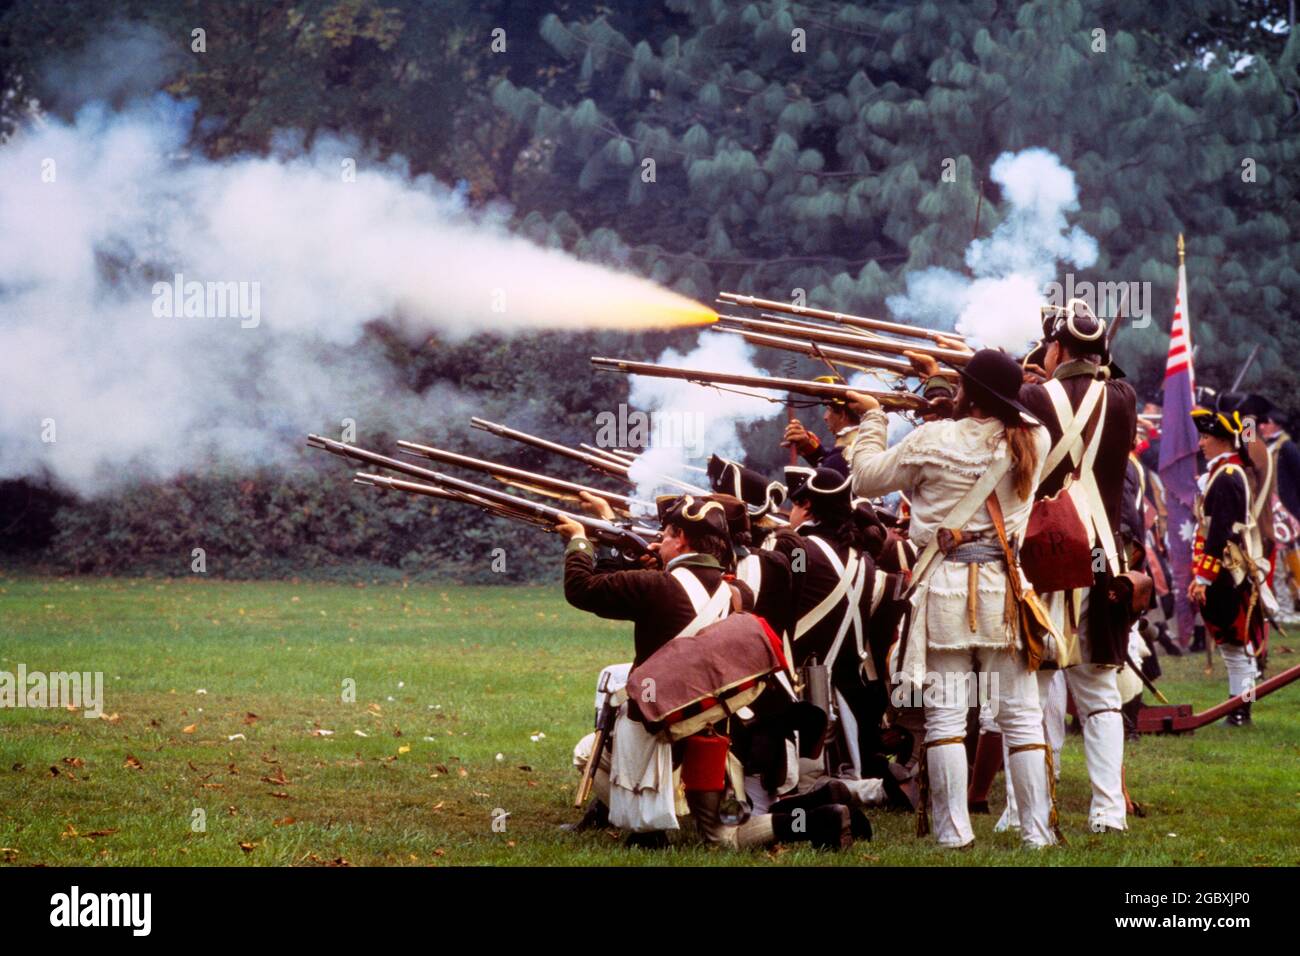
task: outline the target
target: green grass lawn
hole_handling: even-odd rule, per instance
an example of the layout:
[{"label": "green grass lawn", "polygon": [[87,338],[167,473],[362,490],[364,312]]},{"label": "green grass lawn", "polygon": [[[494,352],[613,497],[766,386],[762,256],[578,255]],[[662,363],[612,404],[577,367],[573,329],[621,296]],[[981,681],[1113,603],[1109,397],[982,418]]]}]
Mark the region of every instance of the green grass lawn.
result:
[{"label": "green grass lawn", "polygon": [[[877,839],[838,856],[800,849],[730,853],[691,845],[657,853],[624,850],[612,833],[569,835],[556,827],[574,819],[571,745],[590,728],[594,679],[601,665],[630,658],[630,628],[572,610],[553,588],[398,586],[0,577],[0,670],[104,672],[104,720],[64,710],[0,709],[0,862],[12,865],[321,865],[340,860],[356,865],[720,865],[1081,865],[1297,865],[1300,855],[1300,684],[1258,702],[1253,729],[1212,726],[1182,738],[1147,738],[1129,748],[1126,760],[1130,790],[1149,810],[1125,835],[1098,837],[1086,831],[1088,788],[1080,739],[1067,740],[1059,798],[1068,847],[1036,854],[1020,850],[1015,836],[992,833],[993,817],[976,817],[977,848],[954,854],[914,838],[911,815],[873,812]],[[1222,663],[1207,677],[1202,656],[1166,661],[1165,694],[1200,710],[1227,696]],[[1300,660],[1277,652],[1273,672]],[[492,828],[497,809],[508,812],[503,833]],[[355,703],[342,699],[346,681],[355,682]]]}]

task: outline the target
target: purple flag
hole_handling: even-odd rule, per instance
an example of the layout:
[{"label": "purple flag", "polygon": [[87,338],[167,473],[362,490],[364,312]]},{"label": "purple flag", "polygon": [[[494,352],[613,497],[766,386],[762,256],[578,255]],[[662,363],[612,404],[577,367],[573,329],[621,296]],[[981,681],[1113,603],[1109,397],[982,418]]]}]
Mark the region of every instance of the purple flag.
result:
[{"label": "purple flag", "polygon": [[1178,289],[1170,335],[1170,342],[1163,393],[1160,448],[1158,469],[1165,486],[1168,517],[1168,547],[1172,572],[1179,641],[1185,649],[1190,642],[1196,612],[1186,594],[1192,578],[1191,566],[1195,529],[1193,510],[1196,494],[1198,434],[1190,414],[1193,407],[1193,372],[1189,325],[1186,311],[1187,291],[1185,265],[1180,261],[1178,277]]}]

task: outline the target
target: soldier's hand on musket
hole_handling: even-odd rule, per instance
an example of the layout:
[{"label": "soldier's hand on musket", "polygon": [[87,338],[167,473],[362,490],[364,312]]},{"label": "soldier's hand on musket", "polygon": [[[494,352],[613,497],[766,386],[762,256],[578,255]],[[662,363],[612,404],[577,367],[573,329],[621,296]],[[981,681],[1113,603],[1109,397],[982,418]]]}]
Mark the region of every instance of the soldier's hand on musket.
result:
[{"label": "soldier's hand on musket", "polygon": [[567,541],[577,538],[587,538],[585,530],[582,524],[570,518],[564,518],[559,520],[555,526],[555,531],[559,534]]},{"label": "soldier's hand on musket", "polygon": [[1190,601],[1197,606],[1204,606],[1206,599],[1206,585],[1197,581],[1193,580],[1188,589],[1188,596]]},{"label": "soldier's hand on musket", "polygon": [[965,340],[958,338],[951,338],[937,334],[934,338],[935,344],[941,348],[973,355],[974,351]]},{"label": "soldier's hand on musket", "polygon": [[923,380],[934,377],[941,374],[937,360],[931,355],[908,350],[902,353],[910,362],[917,375]]},{"label": "soldier's hand on musket", "polygon": [[819,439],[807,430],[798,419],[793,419],[787,425],[783,436],[782,447],[788,447],[793,445],[800,454],[806,456],[816,451],[820,444]]},{"label": "soldier's hand on musket", "polygon": [[846,404],[860,416],[869,411],[876,410],[881,408],[880,402],[876,398],[851,390],[845,391]]},{"label": "soldier's hand on musket", "polygon": [[1025,383],[1040,384],[1048,380],[1049,376],[1045,369],[1036,364],[1030,363],[1026,363],[1023,367]]},{"label": "soldier's hand on musket", "polygon": [[607,499],[586,491],[578,493],[582,501],[583,510],[597,518],[608,521],[614,521],[616,517],[614,512]]}]

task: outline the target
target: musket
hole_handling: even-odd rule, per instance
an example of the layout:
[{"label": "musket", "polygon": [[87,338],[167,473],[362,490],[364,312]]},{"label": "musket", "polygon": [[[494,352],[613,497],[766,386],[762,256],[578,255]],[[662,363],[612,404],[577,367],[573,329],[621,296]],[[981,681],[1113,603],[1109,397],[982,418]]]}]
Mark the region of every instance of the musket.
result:
[{"label": "musket", "polygon": [[[599,369],[627,374],[682,380],[705,386],[731,386],[789,392],[822,400],[846,400],[849,392],[853,391],[875,398],[884,409],[900,411],[927,411],[931,404],[919,395],[903,392],[889,392],[854,389],[849,386],[788,378],[737,374],[681,368],[613,358],[593,357],[590,363]],[[782,400],[756,394],[756,397],[778,402]]]},{"label": "musket", "polygon": [[1236,392],[1239,388],[1247,373],[1253,364],[1260,349],[1260,344],[1256,343],[1238,373],[1233,382],[1230,390]]},{"label": "musket", "polygon": [[884,356],[833,346],[817,346],[810,342],[774,335],[749,331],[745,329],[715,325],[709,327],[710,331],[740,335],[749,343],[801,354],[817,359],[819,353],[847,367],[863,371],[882,369],[905,375],[916,375],[915,371],[908,362]]},{"label": "musket", "polygon": [[795,305],[775,300],[769,300],[727,292],[720,292],[718,301],[750,308],[811,317],[841,325],[916,338],[924,338],[937,342],[942,339],[963,340],[962,336],[904,324],[827,310]]},{"label": "musket", "polygon": [[597,691],[603,695],[601,705],[596,714],[595,731],[591,755],[582,773],[574,804],[575,808],[581,808],[587,801],[604,751],[611,738],[615,718],[619,707],[613,703],[613,696],[608,689],[609,677],[608,671],[603,671]]},{"label": "musket", "polygon": [[556,523],[567,519],[581,524],[591,540],[618,548],[625,559],[633,560],[642,555],[651,553],[650,542],[657,537],[657,532],[641,526],[623,526],[587,515],[569,512],[450,476],[434,473],[437,484],[432,485],[368,473],[360,472],[353,479],[358,483],[388,490],[444,498],[447,491],[464,493],[494,505],[502,505],[504,510],[497,513],[552,531]]},{"label": "musket", "polygon": [[502,464],[473,457],[427,445],[400,440],[396,443],[408,454],[434,461],[465,467],[491,476],[504,483],[540,494],[574,502],[581,501],[581,493],[585,492],[604,499],[617,511],[630,515],[635,508],[643,513],[652,513],[656,506],[651,502]]},{"label": "musket", "polygon": [[569,446],[554,442],[474,416],[470,421],[471,426],[511,440],[581,462],[600,473],[616,477],[630,485],[636,484],[629,476],[627,466],[617,464],[606,457],[580,451]]},{"label": "musket", "polygon": [[[482,508],[482,500],[511,512],[502,516],[523,518],[537,524],[552,525],[563,518],[571,518],[582,523],[592,531],[604,533],[612,529],[622,532],[622,528],[616,524],[579,514],[575,514],[491,488],[418,466],[408,462],[313,434],[307,437],[308,446],[322,449],[339,456],[394,471],[423,480],[426,484],[418,485],[418,493],[446,500],[460,500]],[[381,484],[377,481],[366,480],[366,484]],[[403,487],[399,490],[411,491],[415,489]],[[466,500],[467,496],[480,500]],[[458,496],[448,498],[453,492]],[[383,476],[368,476],[377,479]]]},{"label": "musket", "polygon": [[[579,443],[579,448],[594,454],[602,454],[615,459],[621,464],[631,465],[638,460],[640,453],[616,448],[602,449],[587,443]],[[697,466],[682,463],[679,467],[685,470],[707,475],[707,469]]]},{"label": "musket", "polygon": [[[638,483],[630,477],[631,465],[619,463],[607,457],[586,452],[479,418],[475,417],[471,419],[471,426],[511,440],[577,460],[602,473],[615,476],[633,486]],[[656,474],[648,477],[673,485],[693,494],[710,494],[707,489],[664,475]]]},{"label": "musket", "polygon": [[867,345],[873,350],[899,354],[909,351],[930,356],[951,366],[960,367],[969,362],[972,354],[932,345],[913,344],[885,338],[873,339],[868,343],[861,336],[834,330],[822,330],[807,326],[791,326],[785,323],[728,316],[721,316],[718,321],[723,324],[755,331],[818,342],[824,344],[860,349]]}]

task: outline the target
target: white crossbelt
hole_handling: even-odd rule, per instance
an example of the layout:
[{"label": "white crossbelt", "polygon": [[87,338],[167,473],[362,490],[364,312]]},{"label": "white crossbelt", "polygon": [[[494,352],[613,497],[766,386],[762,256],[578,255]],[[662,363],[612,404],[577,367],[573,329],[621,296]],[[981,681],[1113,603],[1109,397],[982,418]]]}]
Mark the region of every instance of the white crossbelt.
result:
[{"label": "white crossbelt", "polygon": [[[1093,543],[1103,549],[1111,575],[1117,575],[1120,570],[1115,540],[1096,480],[1094,468],[1104,428],[1107,405],[1106,383],[1099,379],[1091,382],[1077,411],[1072,408],[1061,381],[1053,378],[1045,386],[1063,432],[1062,437],[1050,451],[1042,474],[1048,476],[1068,453],[1072,468],[1079,469],[1079,482],[1089,514],[1087,523],[1093,536]],[[1085,447],[1081,434],[1099,402],[1100,408],[1097,427]]]}]

